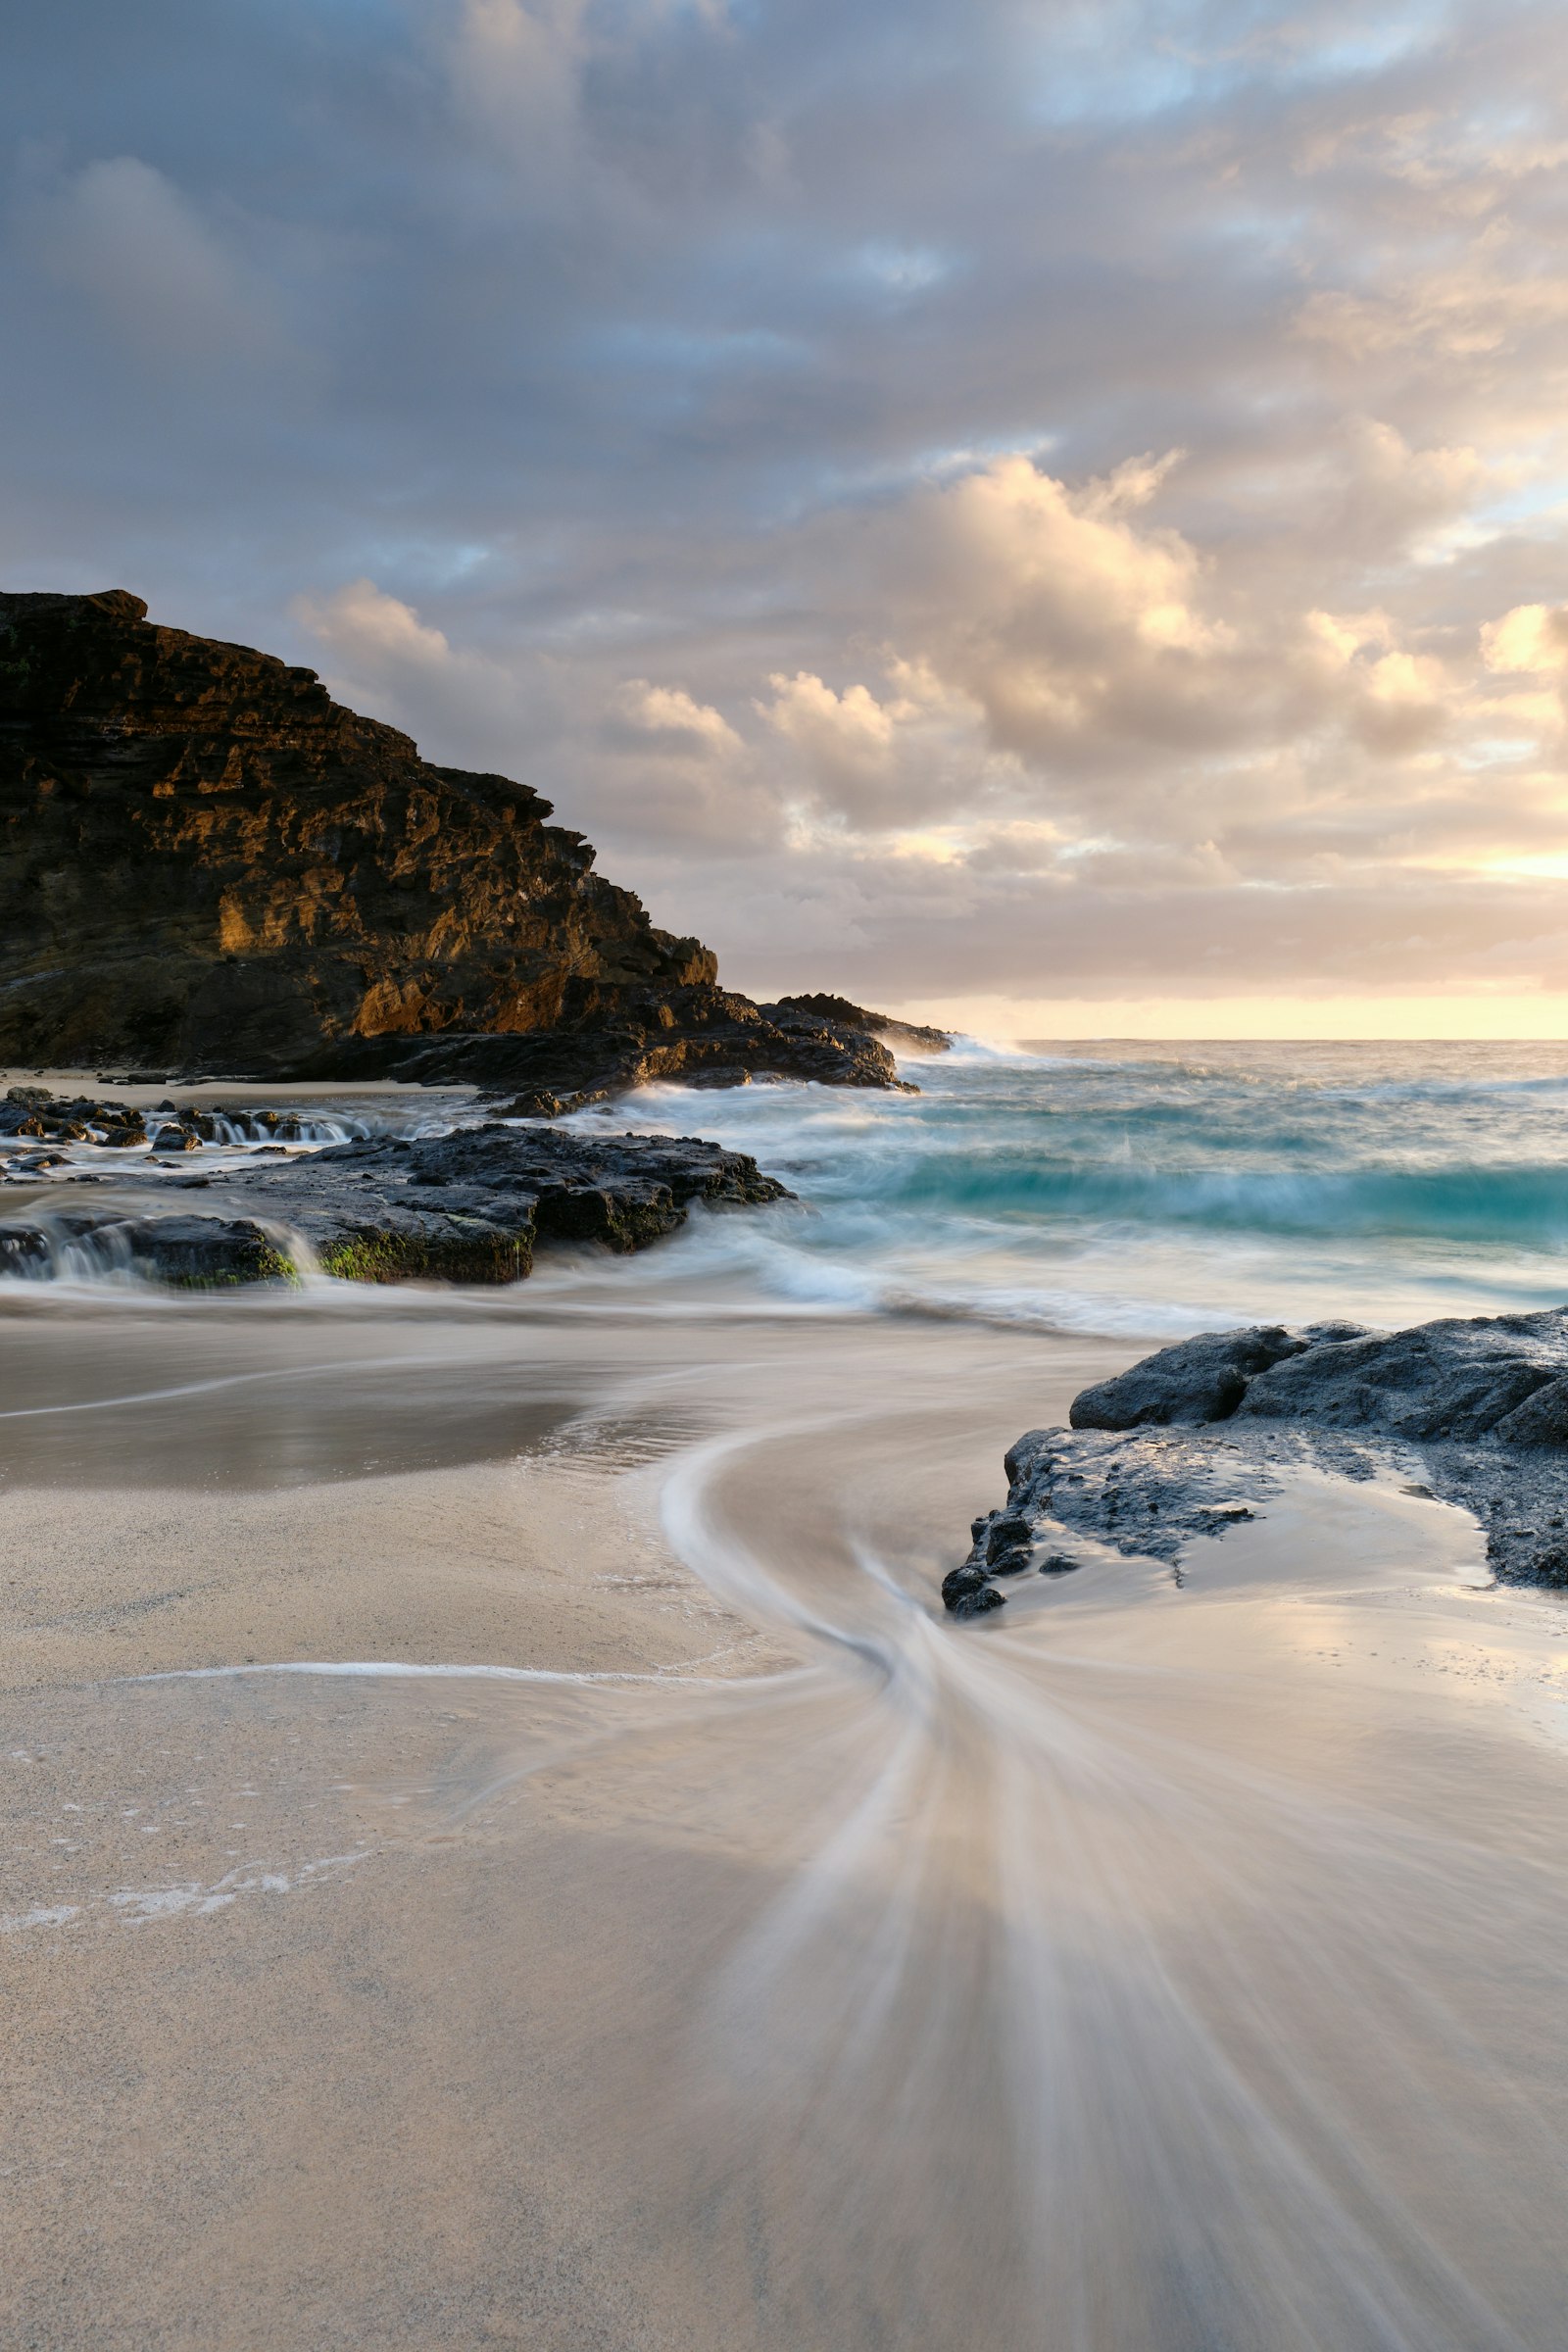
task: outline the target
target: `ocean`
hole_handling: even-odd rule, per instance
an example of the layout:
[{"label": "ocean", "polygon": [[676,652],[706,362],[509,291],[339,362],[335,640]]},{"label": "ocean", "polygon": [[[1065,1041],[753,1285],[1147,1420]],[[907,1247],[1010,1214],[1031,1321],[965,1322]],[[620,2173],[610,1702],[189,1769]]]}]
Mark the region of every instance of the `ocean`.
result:
[{"label": "ocean", "polygon": [[[625,1129],[705,1135],[751,1153],[797,1196],[775,1209],[710,1216],[616,1276],[653,1289],[719,1274],[768,1299],[823,1310],[968,1318],[1040,1331],[1143,1341],[1240,1323],[1348,1316],[1379,1325],[1559,1303],[1568,1294],[1568,1045],[1127,1043],[1025,1048],[961,1039],[954,1052],[903,1063],[919,1094],[882,1094],[762,1082],[737,1089],[651,1088],[568,1121],[588,1133]],[[204,1088],[202,1101],[299,1105],[306,1149],[366,1132],[430,1133],[484,1113],[460,1091]],[[73,1172],[134,1178],[143,1155],[80,1147],[33,1197],[46,1201]],[[115,1277],[111,1259],[73,1249],[39,1270],[75,1281]],[[239,1131],[199,1156],[202,1170],[242,1162],[248,1152]]]},{"label": "ocean", "polygon": [[1561,1303],[1568,1291],[1568,1045],[1103,1044],[1024,1049],[963,1041],[953,1054],[906,1062],[919,1096],[877,1096],[761,1085],[727,1092],[653,1089],[610,1114],[618,1123],[708,1134],[754,1154],[800,1196],[800,1205],[708,1227],[676,1248],[677,1262],[721,1261],[775,1297],[867,1311],[961,1315],[1054,1332],[1163,1339],[1235,1323],[1347,1316],[1379,1325]]}]

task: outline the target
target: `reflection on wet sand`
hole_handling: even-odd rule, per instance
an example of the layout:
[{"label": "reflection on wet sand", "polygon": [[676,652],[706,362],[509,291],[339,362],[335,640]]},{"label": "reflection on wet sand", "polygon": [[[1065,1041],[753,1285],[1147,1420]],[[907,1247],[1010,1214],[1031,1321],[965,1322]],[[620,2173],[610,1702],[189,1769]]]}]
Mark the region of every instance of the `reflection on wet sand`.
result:
[{"label": "reflection on wet sand", "polygon": [[1000,1484],[999,1446],[1120,1357],[1083,1343],[627,1289],[617,1303],[589,1272],[484,1304],[412,1296],[158,1308],[85,1298],[8,1318],[0,1445],[17,1551],[1,1958],[19,1992],[8,2327],[36,2343],[689,2347],[1041,2346],[1043,2352],[1539,2352],[1559,2342],[1568,2267],[1554,2220],[1564,2151],[1565,1867],[1560,1832],[1563,1603],[1486,1588],[1475,1529],[1438,1503],[1303,1476],[1258,1520],[1195,1552],[1184,1575],[1108,1556],[967,1630],[942,1620],[935,1585]]}]

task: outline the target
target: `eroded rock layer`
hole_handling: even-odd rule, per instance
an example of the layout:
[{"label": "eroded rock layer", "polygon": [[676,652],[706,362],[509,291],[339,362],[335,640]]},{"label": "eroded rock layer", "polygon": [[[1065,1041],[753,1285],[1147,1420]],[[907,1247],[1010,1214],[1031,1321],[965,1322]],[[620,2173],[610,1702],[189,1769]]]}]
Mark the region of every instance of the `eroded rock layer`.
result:
[{"label": "eroded rock layer", "polygon": [[507,1110],[516,1116],[553,1116],[593,1104],[639,1086],[663,1081],[726,1088],[760,1077],[917,1092],[897,1076],[894,1055],[881,1039],[784,1004],[759,1006],[741,995],[707,984],[662,990],[627,991],[612,1007],[533,1035],[451,1036],[400,1046],[377,1064],[385,1074],[416,1082],[466,1080],[488,1094],[514,1096]]},{"label": "eroded rock layer", "polygon": [[527,1069],[497,1067],[496,1084],[572,1097],[691,1070],[766,1071],[858,1085],[892,1083],[892,1056],[864,1033],[804,1014],[772,1018],[717,988],[714,956],[699,942],[656,929],[636,897],[600,877],[581,834],[548,823],[552,806],[523,784],[426,762],[405,735],[336,705],[310,669],[148,622],[141,600],[115,590],[90,596],[0,595],[0,1062],[271,1076],[363,1074],[411,1062],[435,1077],[445,1044],[455,1072],[503,1040],[548,1040]]},{"label": "eroded rock layer", "polygon": [[830,1020],[845,1028],[865,1032],[887,1041],[905,1052],[923,1054],[946,1053],[952,1049],[953,1035],[939,1028],[906,1022],[826,992],[788,995],[768,1008],[774,1012],[786,1011]]}]

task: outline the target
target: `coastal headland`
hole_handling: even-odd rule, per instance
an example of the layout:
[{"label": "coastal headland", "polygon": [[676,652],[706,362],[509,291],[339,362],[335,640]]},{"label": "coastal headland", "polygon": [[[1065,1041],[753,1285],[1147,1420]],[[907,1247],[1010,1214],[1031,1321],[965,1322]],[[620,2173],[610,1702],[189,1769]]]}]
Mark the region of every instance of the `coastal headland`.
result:
[{"label": "coastal headland", "polygon": [[901,1084],[875,1015],[841,999],[794,998],[766,1006],[718,985],[716,957],[698,940],[658,929],[637,898],[595,871],[593,848],[525,783],[428,762],[405,734],[335,704],[313,670],[149,621],[143,600],[119,589],[93,595],[0,595],[0,1063],[192,1076],[455,1080],[524,1097],[534,1115],[553,1115],[655,1079],[727,1085],[762,1075],[883,1089]]},{"label": "coastal headland", "polygon": [[[401,732],[337,706],[311,669],[149,622],[143,601],[121,592],[0,595],[0,1057],[25,1069],[103,1066],[129,1083],[222,1078],[462,1087],[496,1107],[497,1121],[459,1136],[360,1136],[314,1150],[296,1115],[253,1107],[237,1121],[170,1099],[152,1112],[128,1099],[21,1085],[0,1105],[0,1182],[33,1191],[0,1226],[0,1269],[26,1274],[64,1261],[130,1271],[186,1288],[295,1278],[303,1266],[359,1281],[522,1279],[539,1241],[598,1242],[623,1253],[676,1229],[693,1200],[751,1205],[784,1194],[748,1156],[694,1140],[550,1134],[539,1125],[661,1080],[716,1088],[769,1080],[906,1091],[891,1049],[931,1054],[950,1042],[831,995],[793,996],[765,1005],[718,985],[716,957],[700,941],[657,929],[637,898],[596,872],[592,847],[526,784],[430,763]],[[255,1165],[186,1164],[220,1133]],[[75,1193],[113,1180],[114,1200]]]}]

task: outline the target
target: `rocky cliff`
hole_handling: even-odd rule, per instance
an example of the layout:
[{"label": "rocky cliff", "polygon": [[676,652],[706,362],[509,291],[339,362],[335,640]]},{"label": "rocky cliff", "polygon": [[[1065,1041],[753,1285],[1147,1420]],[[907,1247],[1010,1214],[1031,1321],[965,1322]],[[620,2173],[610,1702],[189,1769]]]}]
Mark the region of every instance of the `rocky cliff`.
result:
[{"label": "rocky cliff", "polygon": [[544,1041],[538,1081],[564,1095],[636,1079],[628,1038],[658,1039],[662,1075],[681,1075],[683,1037],[702,1037],[693,1065],[888,1085],[894,1066],[884,1048],[829,1022],[775,1022],[716,989],[716,960],[699,942],[656,929],[636,897],[600,877],[581,834],[548,823],[552,806],[523,784],[428,763],[406,735],[336,705],[310,669],[148,622],[141,599],[114,590],[93,596],[0,595],[0,1062],[30,1067],[114,1064],[235,1075],[447,1074],[439,1047],[466,1073],[477,1038]]}]

